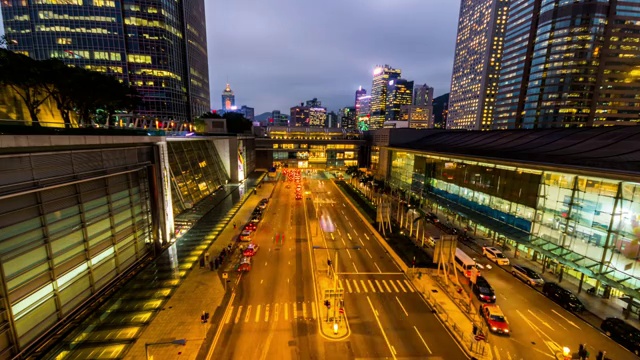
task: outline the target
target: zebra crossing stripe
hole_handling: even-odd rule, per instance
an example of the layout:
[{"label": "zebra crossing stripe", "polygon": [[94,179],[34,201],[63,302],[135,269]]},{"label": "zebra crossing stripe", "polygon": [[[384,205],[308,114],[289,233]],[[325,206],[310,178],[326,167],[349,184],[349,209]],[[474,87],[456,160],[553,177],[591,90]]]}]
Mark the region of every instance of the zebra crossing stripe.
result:
[{"label": "zebra crossing stripe", "polygon": [[368,280],[368,282],[371,287],[372,292],[376,292],[376,290],[371,280]]},{"label": "zebra crossing stripe", "polygon": [[386,280],[382,280],[382,282],[389,293],[390,291],[391,293],[391,290],[389,286],[387,284]]},{"label": "zebra crossing stripe", "polygon": [[402,291],[406,293],[407,291],[402,284],[403,283],[399,280],[396,280],[398,284],[402,290]]},{"label": "zebra crossing stripe", "polygon": [[234,324],[236,324],[238,323],[242,312],[243,307],[241,304],[238,308],[238,310],[236,316],[234,320]]},{"label": "zebra crossing stripe", "polygon": [[357,293],[360,293],[360,289],[358,285],[357,280],[354,280],[354,286],[356,290]]},{"label": "zebra crossing stripe", "polygon": [[246,324],[249,320],[252,308],[252,305],[248,305],[247,310],[245,317],[244,323],[245,322]]},{"label": "zebra crossing stripe", "polygon": [[296,319],[297,317],[297,306],[295,302],[292,303],[293,311],[293,319]]},{"label": "zebra crossing stripe", "polygon": [[389,280],[389,282],[393,288],[394,288],[395,292],[399,292],[398,288],[396,286],[393,281],[394,280]]},{"label": "zebra crossing stripe", "polygon": [[229,324],[230,322],[231,317],[234,307],[235,306],[231,306],[230,309],[229,313],[227,315],[225,320],[225,324]]},{"label": "zebra crossing stripe", "polygon": [[267,322],[269,318],[269,314],[270,306],[268,303],[265,307],[265,320],[263,321]]},{"label": "zebra crossing stripe", "polygon": [[360,280],[364,291],[366,293],[368,293],[368,289],[365,282],[363,281],[365,280]]},{"label": "zebra crossing stripe", "polygon": [[317,318],[317,309],[315,303],[316,302],[312,302],[311,304],[312,310],[312,316],[314,320]]},{"label": "zebra crossing stripe", "polygon": [[375,282],[377,286],[380,291],[380,292],[384,292],[384,290],[381,285],[379,281],[380,280],[375,280]]},{"label": "zebra crossing stripe", "polygon": [[410,291],[411,292],[415,292],[414,289],[413,289],[408,281],[409,280],[404,280],[404,281],[407,286],[407,287]]},{"label": "zebra crossing stripe", "polygon": [[277,321],[279,320],[279,305],[277,302],[274,307],[274,320]]},{"label": "zebra crossing stripe", "polygon": [[284,319],[287,320],[288,320],[288,303],[285,302],[283,305],[284,307]]},{"label": "zebra crossing stripe", "polygon": [[339,288],[344,288],[343,283],[343,281],[342,280],[338,280]]},{"label": "zebra crossing stripe", "polygon": [[303,318],[306,319],[307,317],[307,313],[306,304],[304,301],[302,304],[302,308]]},{"label": "zebra crossing stripe", "polygon": [[349,293],[352,293],[352,289],[349,281],[347,279],[346,283],[347,287]]},{"label": "zebra crossing stripe", "polygon": [[260,315],[261,305],[257,305],[256,310],[255,322],[258,322],[260,318]]}]

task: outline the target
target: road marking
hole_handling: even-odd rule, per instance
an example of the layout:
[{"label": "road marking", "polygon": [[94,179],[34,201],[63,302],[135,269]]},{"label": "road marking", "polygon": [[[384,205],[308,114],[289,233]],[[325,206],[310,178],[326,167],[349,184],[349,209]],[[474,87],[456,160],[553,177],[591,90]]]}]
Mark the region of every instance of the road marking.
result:
[{"label": "road marking", "polygon": [[349,293],[352,293],[352,289],[350,284],[348,280],[346,280],[346,283],[348,290]]},{"label": "road marking", "polygon": [[371,288],[372,292],[376,292],[376,290],[374,286],[372,281],[370,280],[368,280],[368,282]]},{"label": "road marking", "polygon": [[379,319],[376,311],[369,297],[367,295],[367,299],[373,312],[379,327],[388,346],[392,354],[393,359],[396,359],[395,349],[393,347],[390,343]]},{"label": "road marking", "polygon": [[363,235],[368,239],[366,240],[370,240],[370,239],[366,233]]},{"label": "road marking", "polygon": [[546,326],[553,331],[555,331],[548,323],[543,320],[530,310],[528,309],[527,311],[533,316],[541,322],[542,324]]},{"label": "road marking", "polygon": [[269,304],[267,304],[264,308],[264,322],[269,321]]},{"label": "road marking", "polygon": [[357,268],[354,262],[353,263],[354,269],[357,274],[358,272]]},{"label": "road marking", "polygon": [[381,293],[385,291],[384,290],[380,284],[379,280],[375,280],[375,282],[377,286]]},{"label": "road marking", "polygon": [[381,269],[378,267],[377,263],[374,262],[375,267],[378,269],[379,273],[382,273]]},{"label": "road marking", "polygon": [[346,249],[347,253],[348,254],[351,259],[352,257],[350,254],[349,249]]},{"label": "road marking", "polygon": [[350,234],[348,233],[347,232],[347,237],[351,240],[353,240]]},{"label": "road marking", "polygon": [[581,328],[574,323],[568,319],[564,317],[554,310],[551,311],[563,319],[576,328],[581,330]]},{"label": "road marking", "polygon": [[369,251],[367,250],[369,249],[365,249],[367,253],[370,257],[371,258],[373,258]]},{"label": "road marking", "polygon": [[315,302],[312,302],[312,316],[314,320],[317,318],[317,310]]},{"label": "road marking", "polygon": [[297,305],[294,301],[292,304],[293,310],[293,319],[297,319]]},{"label": "road marking", "polygon": [[279,305],[277,302],[274,306],[274,321],[278,321],[279,317]]},{"label": "road marking", "polygon": [[408,317],[408,314],[406,310],[402,304],[401,303],[398,297],[396,295],[396,299],[398,303],[407,317]]},{"label": "road marking", "polygon": [[393,280],[389,280],[389,282],[393,288],[394,288],[395,292],[400,292],[394,283]]},{"label": "road marking", "polygon": [[229,313],[227,315],[225,320],[225,324],[229,324],[230,323],[230,319],[234,308],[234,306],[231,306],[230,309]]},{"label": "road marking", "polygon": [[387,284],[386,280],[382,280],[382,282],[389,293],[390,291],[391,293],[391,290],[389,286]]},{"label": "road marking", "polygon": [[394,346],[391,346],[391,349],[394,355],[397,355],[397,353]]},{"label": "road marking", "polygon": [[356,292],[359,293],[360,293],[360,289],[358,285],[357,280],[354,280],[354,285],[356,289]]},{"label": "road marking", "polygon": [[260,318],[260,315],[261,305],[257,305],[256,310],[255,322],[258,322]]},{"label": "road marking", "polygon": [[338,234],[341,235],[341,233],[339,229],[337,229]]},{"label": "road marking", "polygon": [[263,279],[261,279],[260,284],[263,284]]},{"label": "road marking", "polygon": [[238,308],[238,311],[234,320],[234,324],[237,324],[239,321],[242,311],[243,306],[241,304]]},{"label": "road marking", "polygon": [[333,233],[333,232],[330,233],[332,240],[335,240]]},{"label": "road marking", "polygon": [[248,305],[246,315],[245,313],[245,318],[244,322],[247,323],[249,320],[251,312],[252,306],[253,305]]},{"label": "road marking", "polygon": [[501,359],[499,353],[499,351],[496,345],[494,343],[494,353],[493,351],[494,357],[498,360],[500,360]]},{"label": "road marking", "polygon": [[353,226],[349,220],[348,222],[350,227],[352,228]]},{"label": "road marking", "polygon": [[341,241],[344,243],[342,244],[346,246],[346,241],[345,243],[344,238],[341,237]]},{"label": "road marking", "polygon": [[411,292],[415,292],[413,288],[412,289],[410,282],[409,284],[408,280],[404,280],[404,282],[409,290]]},{"label": "road marking", "polygon": [[358,238],[358,239],[361,243],[363,247],[364,245],[364,244],[361,238]]},{"label": "road marking", "polygon": [[358,236],[356,231],[354,230],[353,230],[355,235]]},{"label": "road marking", "polygon": [[364,280],[360,280],[364,291],[366,293],[368,293],[368,289]]},{"label": "road marking", "polygon": [[432,352],[422,336],[419,332],[416,326],[414,326],[414,330],[415,329],[417,334],[420,338],[423,343],[431,355],[432,353]]},{"label": "road marking", "polygon": [[286,301],[283,305],[284,309],[284,318],[286,322],[288,319],[288,304]]},{"label": "road marking", "polygon": [[402,291],[406,293],[407,291],[402,284],[400,280],[396,280],[398,284],[402,290]]},{"label": "road marking", "polygon": [[307,313],[306,302],[302,302],[302,313],[303,319],[306,319],[307,317]]}]

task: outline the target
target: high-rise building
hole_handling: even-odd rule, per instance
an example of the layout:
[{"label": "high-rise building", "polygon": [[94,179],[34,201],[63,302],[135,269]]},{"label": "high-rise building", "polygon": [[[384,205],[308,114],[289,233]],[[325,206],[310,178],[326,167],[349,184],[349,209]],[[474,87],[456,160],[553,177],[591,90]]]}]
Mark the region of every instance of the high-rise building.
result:
[{"label": "high-rise building", "polygon": [[426,84],[414,86],[413,95],[413,105],[420,106],[433,106],[433,97],[434,89]]},{"label": "high-rise building", "polygon": [[[640,120],[640,60],[640,8],[637,1],[627,0],[591,2],[568,2],[557,0],[543,0],[528,1],[518,0],[511,3],[505,38],[504,68],[500,71],[493,128],[500,129],[597,126],[606,125],[637,124]],[[575,14],[580,14],[578,22]]]},{"label": "high-rise building", "polygon": [[356,112],[359,107],[359,99],[362,97],[367,95],[367,91],[360,86],[358,90],[356,90],[355,95],[355,104]]},{"label": "high-rise building", "polygon": [[222,109],[227,110],[235,110],[235,97],[234,93],[231,89],[229,84],[227,83],[225,88],[222,93],[221,97],[222,101]]},{"label": "high-rise building", "polygon": [[503,46],[503,41],[509,6],[509,0],[462,0],[460,9],[451,85],[449,108],[449,115],[447,121],[447,129],[486,130],[492,128],[493,115]]},{"label": "high-rise building", "polygon": [[369,117],[371,112],[371,95],[365,95],[360,97],[356,103],[356,115],[358,118],[364,116]]},{"label": "high-rise building", "polygon": [[339,119],[337,114],[333,111],[332,111],[328,113],[327,112],[326,123],[326,127],[329,128],[338,128],[339,126]]},{"label": "high-rise building", "polygon": [[247,119],[253,122],[255,120],[255,116],[254,115],[255,111],[254,108],[244,105],[237,111],[240,113]]},{"label": "high-rise building", "polygon": [[442,129],[446,128],[447,119],[448,115],[448,111],[449,93],[444,94],[438,97],[434,98],[433,103],[433,110],[434,128]]},{"label": "high-rise building", "polygon": [[290,115],[289,126],[297,126],[295,127],[304,126],[309,126],[309,107],[305,106],[303,102],[299,106],[295,106],[290,108]]},{"label": "high-rise building", "polygon": [[413,105],[402,105],[400,109],[400,115],[399,120],[407,122],[407,127],[412,128],[420,129],[433,128],[433,106]]},{"label": "high-rise building", "polygon": [[308,108],[309,114],[309,126],[316,127],[325,127],[326,120],[327,116],[327,112],[326,108],[322,107],[310,107]]},{"label": "high-rise building", "polygon": [[341,109],[340,110],[341,124],[341,128],[343,128],[347,130],[356,130],[356,111],[355,107],[346,107]]},{"label": "high-rise building", "polygon": [[310,107],[322,107],[322,103],[316,98],[314,98],[310,100],[307,100],[305,106]]},{"label": "high-rise building", "polygon": [[270,125],[281,126],[288,126],[289,124],[288,118],[286,114],[281,114],[281,110],[273,110],[272,113],[272,121],[274,122],[270,123]]},{"label": "high-rise building", "polygon": [[29,56],[38,60],[57,58],[69,65],[113,75],[125,83],[134,86],[142,96],[143,104],[136,112],[140,115],[158,119],[190,120],[210,110],[209,81],[204,1],[174,2],[151,1],[138,3],[107,0],[95,0],[89,4],[78,1],[52,1],[26,0],[21,2],[3,1],[0,5],[6,35],[10,40],[9,49]]},{"label": "high-rise building", "polygon": [[371,115],[369,121],[369,129],[372,130],[382,128],[385,120],[387,100],[387,88],[389,81],[398,79],[401,75],[401,70],[392,68],[388,65],[377,66],[373,73],[373,78],[371,94],[371,109],[370,107]]},{"label": "high-rise building", "polygon": [[397,121],[400,117],[400,108],[404,105],[411,105],[413,100],[413,88],[414,82],[399,78],[395,79],[389,80],[387,87],[387,93],[386,106],[385,121]]}]

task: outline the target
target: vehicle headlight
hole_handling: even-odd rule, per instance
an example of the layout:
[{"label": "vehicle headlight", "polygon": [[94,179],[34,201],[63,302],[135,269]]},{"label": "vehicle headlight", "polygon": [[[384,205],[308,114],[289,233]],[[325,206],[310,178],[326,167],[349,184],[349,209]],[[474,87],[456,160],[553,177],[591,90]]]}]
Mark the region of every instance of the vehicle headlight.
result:
[{"label": "vehicle headlight", "polygon": [[497,327],[492,327],[492,330],[495,331],[497,330]]},{"label": "vehicle headlight", "polygon": [[492,295],[492,299],[496,299],[496,298],[495,294],[493,297]]},{"label": "vehicle headlight", "polygon": [[504,332],[507,333],[509,332],[509,329],[505,329]]}]

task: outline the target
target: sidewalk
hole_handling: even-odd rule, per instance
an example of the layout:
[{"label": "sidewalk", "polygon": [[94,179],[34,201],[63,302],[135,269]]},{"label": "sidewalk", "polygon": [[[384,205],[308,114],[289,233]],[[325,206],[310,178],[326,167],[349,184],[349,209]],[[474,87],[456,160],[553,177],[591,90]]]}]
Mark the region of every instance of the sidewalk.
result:
[{"label": "sidewalk", "polygon": [[[154,360],[173,359],[187,359],[194,360],[199,356],[205,356],[214,334],[222,320],[222,314],[231,293],[231,289],[235,284],[235,274],[229,274],[229,281],[226,292],[222,271],[211,271],[207,266],[200,268],[198,259],[207,252],[212,259],[231,243],[235,245],[235,240],[244,224],[248,221],[253,210],[262,198],[270,197],[275,187],[275,182],[263,181],[255,196],[250,189],[244,193],[243,198],[229,213],[237,211],[233,217],[229,218],[223,229],[209,248],[201,248],[199,253],[192,253],[193,263],[181,285],[164,305],[162,309],[145,329],[127,353],[124,359],[145,359],[145,343],[169,343],[148,346],[149,353]],[[203,312],[208,312],[210,316],[208,323],[202,323],[200,317]],[[185,339],[187,343],[183,346],[170,343],[177,339]],[[222,265],[232,266],[232,260],[229,255]],[[233,228],[234,221],[237,226]]]}]

